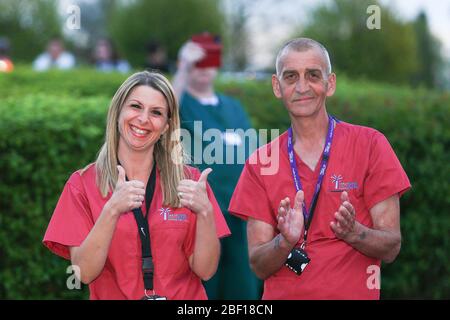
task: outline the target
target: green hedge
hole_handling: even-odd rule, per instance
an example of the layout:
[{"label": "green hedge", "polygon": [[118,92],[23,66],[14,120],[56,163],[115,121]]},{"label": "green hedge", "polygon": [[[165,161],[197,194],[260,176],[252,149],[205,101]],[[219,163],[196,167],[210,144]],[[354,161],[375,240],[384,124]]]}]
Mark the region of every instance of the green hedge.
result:
[{"label": "green hedge", "polygon": [[120,73],[106,73],[96,72],[91,69],[78,69],[67,71],[31,72],[28,67],[18,66],[14,72],[6,74],[0,73],[0,97],[2,100],[8,97],[21,97],[26,95],[38,93],[61,96],[80,97],[103,96],[112,97],[117,89],[128,76]]},{"label": "green hedge", "polygon": [[[17,72],[0,76],[0,292],[0,298],[16,299],[87,298],[87,289],[68,291],[66,285],[68,262],[51,254],[42,246],[41,241],[52,212],[65,182],[73,171],[94,160],[103,139],[106,111],[112,95],[126,76],[115,74],[101,74],[85,70],[70,72],[36,73],[20,68]],[[414,188],[401,199],[402,215],[401,220],[403,239],[401,254],[393,264],[382,266],[382,298],[450,298],[449,256],[450,204],[449,164],[450,134],[450,94],[388,86],[362,81],[353,81],[338,78],[338,93],[328,101],[328,110],[341,119],[349,122],[375,127],[387,136],[404,167]],[[286,128],[289,124],[287,113],[271,91],[270,81],[256,82],[218,82],[219,89],[240,99],[248,110],[255,128]]]},{"label": "green hedge", "polygon": [[84,297],[84,292],[66,290],[66,269],[69,263],[51,254],[41,243],[47,224],[64,185],[70,174],[81,166],[90,162],[94,159],[103,139],[105,118],[109,100],[105,98],[72,98],[51,96],[39,94],[16,98],[8,98],[2,101],[0,108],[0,168],[1,172],[0,195],[0,258],[0,297],[9,299],[76,298]]}]

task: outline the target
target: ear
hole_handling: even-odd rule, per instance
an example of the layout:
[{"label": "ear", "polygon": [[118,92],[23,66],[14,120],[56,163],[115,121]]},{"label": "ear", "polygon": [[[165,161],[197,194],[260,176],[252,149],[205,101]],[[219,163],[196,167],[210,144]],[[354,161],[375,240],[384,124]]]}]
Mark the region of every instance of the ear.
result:
[{"label": "ear", "polygon": [[329,97],[333,96],[336,90],[336,75],[335,73],[331,73],[328,77],[327,88],[327,97]]},{"label": "ear", "polygon": [[276,98],[281,99],[282,96],[281,93],[280,83],[278,78],[277,75],[273,74],[272,77],[272,86],[273,92]]}]

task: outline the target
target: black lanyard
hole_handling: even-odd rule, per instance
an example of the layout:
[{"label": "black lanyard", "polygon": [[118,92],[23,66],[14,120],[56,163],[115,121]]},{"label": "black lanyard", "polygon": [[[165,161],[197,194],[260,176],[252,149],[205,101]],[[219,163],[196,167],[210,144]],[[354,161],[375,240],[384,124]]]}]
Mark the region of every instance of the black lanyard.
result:
[{"label": "black lanyard", "polygon": [[[149,228],[148,216],[150,205],[152,201],[155,189],[156,179],[156,162],[153,166],[152,171],[149,177],[146,188],[145,195],[146,213],[144,217],[141,208],[136,208],[132,210],[138,227],[138,231],[140,238],[141,242],[142,256],[142,264],[143,278],[145,290],[153,290],[153,286],[154,266],[151,251],[150,233]],[[126,178],[127,182],[128,180],[127,176]]]},{"label": "black lanyard", "polygon": [[[309,228],[312,221],[313,216],[317,202],[321,187],[324,176],[327,168],[334,133],[335,125],[340,121],[329,115],[328,131],[322,156],[321,168],[313,197],[311,203],[309,211],[307,209],[304,201],[302,204],[303,213],[304,217],[304,233],[303,242],[301,246],[302,250],[306,245],[307,237]],[[288,141],[287,145],[290,164],[295,187],[297,192],[303,189],[298,171],[294,153],[293,143],[293,139],[292,126],[288,130]]]}]

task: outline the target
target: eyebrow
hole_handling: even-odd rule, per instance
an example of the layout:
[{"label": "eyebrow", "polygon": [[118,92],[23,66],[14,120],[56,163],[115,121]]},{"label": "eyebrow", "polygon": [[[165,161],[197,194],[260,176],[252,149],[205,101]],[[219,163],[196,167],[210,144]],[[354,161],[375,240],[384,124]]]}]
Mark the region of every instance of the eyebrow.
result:
[{"label": "eyebrow", "polygon": [[130,98],[129,103],[133,102],[133,101],[138,103],[139,105],[143,106],[143,104],[139,101],[135,99],[131,99]]},{"label": "eyebrow", "polygon": [[[133,102],[133,101],[138,103],[139,105],[143,106],[145,105],[138,100],[134,99],[130,99],[129,102],[129,103]],[[162,106],[154,106],[153,109],[159,109],[163,110],[166,109]]]},{"label": "eyebrow", "polygon": [[297,74],[299,73],[295,70],[286,70],[282,72],[282,76],[293,74]]},{"label": "eyebrow", "polygon": [[[286,70],[282,72],[281,76],[283,77],[288,76],[292,74],[298,74],[298,71],[296,70]],[[321,69],[313,68],[306,68],[305,71],[305,73],[309,73],[318,72],[322,75],[324,74]]]}]

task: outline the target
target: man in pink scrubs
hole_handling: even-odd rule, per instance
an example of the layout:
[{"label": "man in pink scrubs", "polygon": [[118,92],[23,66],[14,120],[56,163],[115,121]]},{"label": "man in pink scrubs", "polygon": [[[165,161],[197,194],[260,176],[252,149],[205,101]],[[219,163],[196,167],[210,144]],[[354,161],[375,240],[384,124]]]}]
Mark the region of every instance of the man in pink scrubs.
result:
[{"label": "man in pink scrubs", "polygon": [[379,272],[381,261],[392,262],[399,253],[401,242],[399,197],[411,187],[408,178],[389,143],[383,134],[373,129],[343,122],[329,115],[326,108],[326,99],[334,94],[336,86],[336,76],[331,70],[331,65],[327,50],[318,42],[304,37],[286,43],[278,53],[276,65],[277,73],[271,78],[275,97],[283,101],[291,120],[291,128],[276,139],[256,151],[248,160],[233,195],[229,208],[230,212],[248,221],[248,238],[250,262],[253,271],[265,281],[263,299],[380,299]]}]

